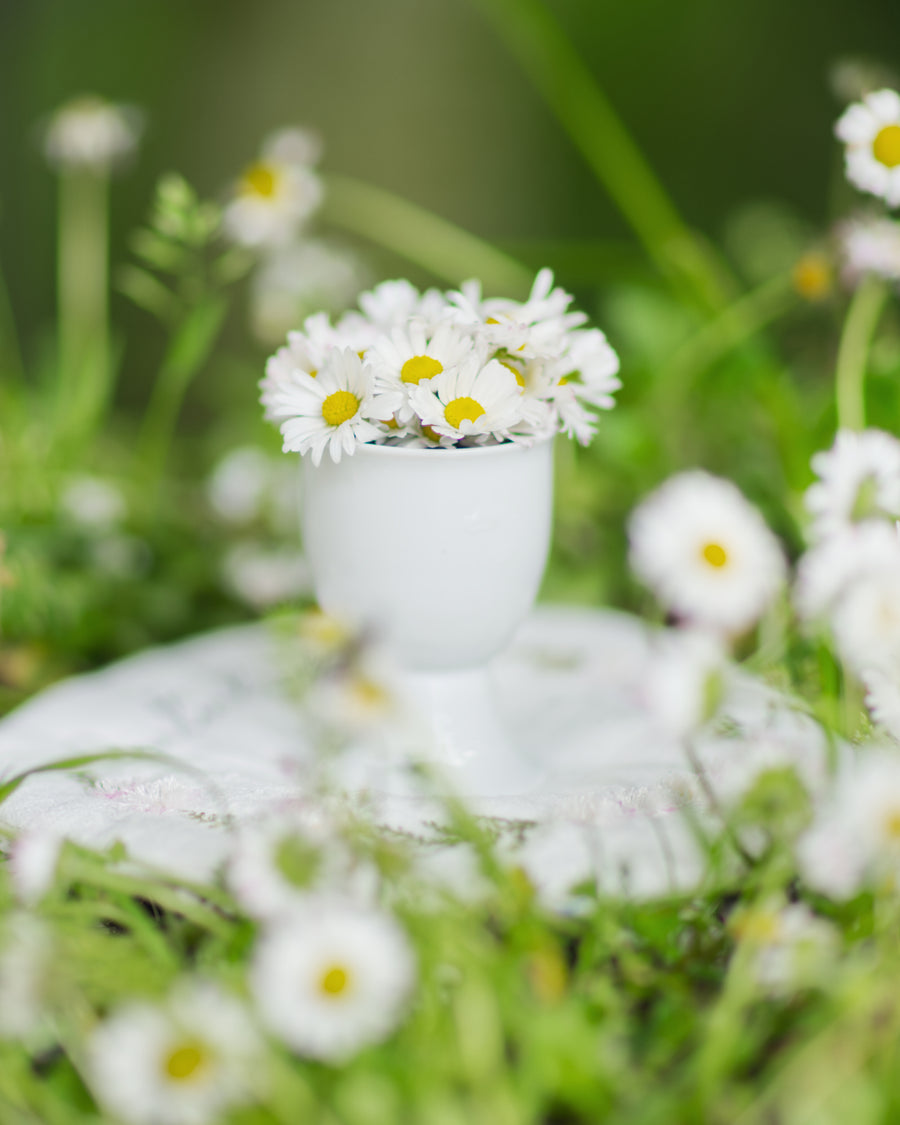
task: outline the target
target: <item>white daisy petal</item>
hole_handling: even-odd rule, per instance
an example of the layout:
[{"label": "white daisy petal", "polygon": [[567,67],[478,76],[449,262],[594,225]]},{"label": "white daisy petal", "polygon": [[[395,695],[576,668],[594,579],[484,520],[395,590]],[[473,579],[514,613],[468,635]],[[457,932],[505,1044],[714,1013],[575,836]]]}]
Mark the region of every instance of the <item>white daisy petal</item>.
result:
[{"label": "white daisy petal", "polygon": [[733,484],[700,471],[691,471],[672,477],[637,508],[630,519],[631,562],[635,571],[669,610],[699,626],[729,633],[744,630],[755,623],[778,592],[787,570],[781,547],[760,516]]}]

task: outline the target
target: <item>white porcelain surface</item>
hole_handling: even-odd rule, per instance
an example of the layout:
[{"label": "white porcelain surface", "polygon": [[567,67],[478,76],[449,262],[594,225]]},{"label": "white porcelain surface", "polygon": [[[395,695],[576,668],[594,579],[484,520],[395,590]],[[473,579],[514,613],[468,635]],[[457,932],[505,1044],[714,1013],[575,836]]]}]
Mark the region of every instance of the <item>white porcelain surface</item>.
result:
[{"label": "white porcelain surface", "polygon": [[400,664],[415,673],[456,670],[481,666],[505,647],[534,602],[541,582],[550,542],[553,484],[553,442],[548,440],[528,448],[513,444],[472,449],[428,450],[365,444],[335,465],[327,456],[317,468],[304,458],[301,512],[304,545],[319,603],[326,611],[373,627],[382,635]]}]

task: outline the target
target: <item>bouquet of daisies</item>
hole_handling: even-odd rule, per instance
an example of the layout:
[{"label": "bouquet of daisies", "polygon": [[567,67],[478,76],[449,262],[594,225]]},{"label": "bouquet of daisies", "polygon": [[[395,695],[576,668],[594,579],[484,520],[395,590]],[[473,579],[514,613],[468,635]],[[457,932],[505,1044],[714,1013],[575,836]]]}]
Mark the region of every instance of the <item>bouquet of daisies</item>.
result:
[{"label": "bouquet of daisies", "polygon": [[268,361],[260,395],[268,419],[280,425],[285,450],[310,455],[317,466],[327,449],[334,462],[354,452],[357,443],[378,443],[436,449],[513,442],[528,444],[561,431],[587,445],[593,435],[597,410],[614,406],[613,392],[619,388],[618,358],[600,329],[585,328],[586,314],[568,310],[573,297],[554,285],[551,270],[541,270],[526,301],[482,297],[480,282],[468,281],[456,292],[419,291],[406,280],[387,281],[360,296],[358,310],[346,312],[335,325],[325,313],[311,316]]}]

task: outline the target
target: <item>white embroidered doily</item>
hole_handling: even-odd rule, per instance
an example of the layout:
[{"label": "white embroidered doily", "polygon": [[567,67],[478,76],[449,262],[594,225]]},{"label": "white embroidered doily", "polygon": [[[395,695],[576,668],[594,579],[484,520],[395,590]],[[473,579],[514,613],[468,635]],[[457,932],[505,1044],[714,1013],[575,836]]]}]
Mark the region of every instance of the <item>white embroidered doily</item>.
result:
[{"label": "white embroidered doily", "polygon": [[[276,647],[264,625],[225,629],[140,654],[95,673],[72,678],[41,694],[0,723],[0,767],[4,777],[73,755],[109,750],[142,750],[165,754],[166,761],[122,760],[98,763],[76,771],[34,774],[0,808],[0,821],[16,829],[48,829],[97,849],[121,840],[136,860],[198,881],[210,877],[227,854],[233,825],[310,801],[308,781],[317,758],[302,711],[281,689]],[[494,668],[502,709],[524,754],[547,770],[547,781],[538,794],[478,802],[475,812],[501,821],[535,824],[519,846],[523,860],[549,899],[564,895],[573,881],[592,875],[608,887],[645,895],[692,883],[703,866],[678,806],[698,798],[697,781],[679,746],[659,730],[642,700],[642,678],[651,631],[636,618],[610,611],[541,606],[529,619]],[[824,748],[818,729],[768,687],[738,676],[729,693],[727,730],[704,738],[698,751],[710,779],[727,787],[761,743],[785,747],[814,783],[823,770]],[[423,836],[439,811],[430,799],[368,794],[365,806],[379,824]],[[349,798],[359,804],[354,779],[366,774],[361,750],[344,775]],[[429,850],[436,878],[454,878],[439,850]]]}]

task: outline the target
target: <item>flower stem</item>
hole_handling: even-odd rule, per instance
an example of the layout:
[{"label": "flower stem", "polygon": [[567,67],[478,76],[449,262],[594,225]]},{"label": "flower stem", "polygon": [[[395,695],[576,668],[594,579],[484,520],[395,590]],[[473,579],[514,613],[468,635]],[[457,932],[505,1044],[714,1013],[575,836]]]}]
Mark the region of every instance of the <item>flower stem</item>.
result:
[{"label": "flower stem", "polygon": [[836,367],[837,429],[862,430],[865,426],[865,396],[864,387],[866,367],[873,337],[887,298],[887,288],[882,280],[869,275],[861,283],[854,294],[847,313],[840,342]]},{"label": "flower stem", "polygon": [[494,26],[552,110],[659,268],[690,292],[705,308],[719,309],[727,302],[729,285],[725,269],[704,240],[688,228],[657,177],[584,61],[541,0],[472,0]]},{"label": "flower stem", "polygon": [[107,173],[72,168],[62,171],[59,183],[58,274],[59,358],[58,410],[61,428],[68,432],[82,433],[93,424],[102,410],[109,392],[110,360],[108,313],[109,178]]},{"label": "flower stem", "polygon": [[378,244],[428,271],[441,280],[456,285],[471,277],[480,277],[487,291],[525,297],[532,283],[532,273],[522,264],[493,246],[442,218],[390,192],[354,178],[332,174],[327,177],[327,194],[323,215],[333,224]]},{"label": "flower stem", "polygon": [[654,413],[667,420],[663,437],[674,459],[680,459],[680,446],[685,435],[685,407],[689,402],[695,380],[707,369],[756,335],[762,328],[776,320],[794,307],[798,296],[791,285],[789,275],[781,275],[764,283],[727,306],[684,343],[675,353],[657,380],[658,390]]},{"label": "flower stem", "polygon": [[196,305],[185,318],[171,341],[156,380],[138,439],[138,462],[143,484],[152,504],[155,500],[184,398],[193,380],[209,357],[221,330],[227,309],[227,300],[214,294]]}]

